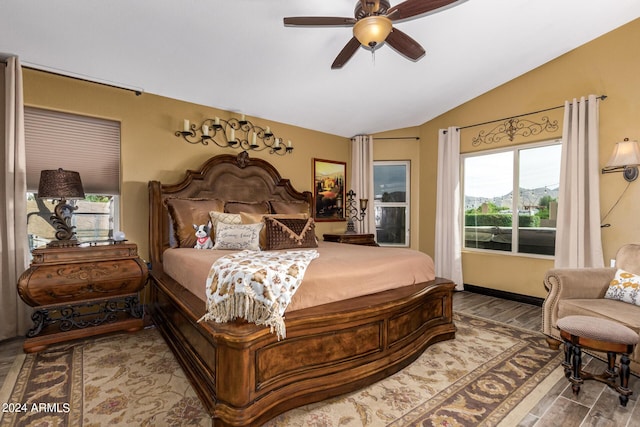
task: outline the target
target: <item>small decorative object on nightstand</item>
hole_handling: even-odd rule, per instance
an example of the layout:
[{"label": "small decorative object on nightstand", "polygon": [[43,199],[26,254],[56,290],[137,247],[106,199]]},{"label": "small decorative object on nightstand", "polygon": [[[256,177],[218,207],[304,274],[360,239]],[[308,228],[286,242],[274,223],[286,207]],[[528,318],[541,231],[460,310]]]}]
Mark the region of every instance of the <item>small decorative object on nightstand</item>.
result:
[{"label": "small decorative object on nightstand", "polygon": [[347,194],[347,202],[344,209],[344,213],[347,220],[347,227],[346,234],[352,234],[356,233],[355,229],[355,225],[354,221],[363,221],[365,217],[368,204],[368,199],[359,199],[359,211],[356,205],[355,198],[356,194],[351,188]]},{"label": "small decorative object on nightstand", "polygon": [[347,231],[343,234],[323,234],[323,238],[325,241],[360,245],[371,246],[379,246],[375,241],[375,234],[362,234],[356,233],[354,221],[363,221],[365,217],[368,204],[368,199],[359,199],[359,210],[356,206],[355,198],[356,194],[351,188],[346,194],[347,198],[346,204],[344,207],[344,214],[347,221]]},{"label": "small decorative object on nightstand", "polygon": [[146,264],[138,257],[136,244],[122,242],[107,241],[94,243],[84,246],[41,247],[33,250],[33,260],[30,267],[20,276],[18,283],[18,292],[24,302],[36,309],[32,317],[35,326],[28,331],[23,350],[28,353],[43,350],[50,344],[115,331],[134,331],[143,328],[143,309],[139,301],[138,293],[144,288],[148,275]]}]

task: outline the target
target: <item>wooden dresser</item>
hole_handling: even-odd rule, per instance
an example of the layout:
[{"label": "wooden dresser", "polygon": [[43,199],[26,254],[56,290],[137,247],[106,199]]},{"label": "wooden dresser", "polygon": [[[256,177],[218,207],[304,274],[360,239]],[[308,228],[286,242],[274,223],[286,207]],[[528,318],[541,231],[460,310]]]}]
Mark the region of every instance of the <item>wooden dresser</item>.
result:
[{"label": "wooden dresser", "polygon": [[375,241],[374,234],[362,234],[347,233],[343,234],[323,234],[323,240],[333,242],[351,244],[370,246],[379,246]]},{"label": "wooden dresser", "polygon": [[145,286],[148,275],[147,265],[138,257],[137,245],[129,243],[105,242],[89,246],[45,247],[34,249],[32,263],[18,280],[18,292],[24,302],[36,309],[32,317],[35,326],[28,331],[24,346],[25,353],[39,351],[54,343],[120,330],[133,331],[143,328],[143,311],[138,294]]}]

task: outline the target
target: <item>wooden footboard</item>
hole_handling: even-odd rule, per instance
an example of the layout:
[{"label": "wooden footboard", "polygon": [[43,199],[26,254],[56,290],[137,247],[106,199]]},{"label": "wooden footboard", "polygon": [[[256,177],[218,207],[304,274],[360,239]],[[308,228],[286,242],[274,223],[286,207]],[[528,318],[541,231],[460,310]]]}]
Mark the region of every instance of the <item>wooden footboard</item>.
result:
[{"label": "wooden footboard", "polygon": [[280,341],[266,328],[243,322],[216,324],[212,322],[196,323],[206,310],[204,303],[161,272],[152,272],[151,300],[150,309],[154,321],[181,364],[203,403],[218,425],[242,426],[259,425],[287,410],[355,390],[393,374],[412,362],[432,343],[454,338],[455,327],[452,321],[452,295],[455,284],[443,279],[293,312],[286,315],[287,338]]}]

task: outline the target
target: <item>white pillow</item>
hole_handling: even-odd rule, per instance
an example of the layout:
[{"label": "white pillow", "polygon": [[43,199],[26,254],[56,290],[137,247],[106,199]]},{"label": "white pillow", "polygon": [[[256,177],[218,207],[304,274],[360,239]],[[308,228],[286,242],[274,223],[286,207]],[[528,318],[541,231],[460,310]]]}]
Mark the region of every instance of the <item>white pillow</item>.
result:
[{"label": "white pillow", "polygon": [[618,300],[640,306],[640,276],[620,269],[618,269],[614,278],[610,283],[609,287],[604,298]]},{"label": "white pillow", "polygon": [[253,250],[260,251],[259,239],[261,230],[264,225],[263,223],[249,224],[227,224],[219,222],[216,228],[216,235],[215,244],[213,249],[234,250]]},{"label": "white pillow", "polygon": [[241,224],[242,222],[241,218],[239,214],[232,214],[216,211],[210,211],[209,214],[211,219],[212,225],[210,235],[211,239],[215,242],[215,234],[217,227],[217,223],[234,224]]}]

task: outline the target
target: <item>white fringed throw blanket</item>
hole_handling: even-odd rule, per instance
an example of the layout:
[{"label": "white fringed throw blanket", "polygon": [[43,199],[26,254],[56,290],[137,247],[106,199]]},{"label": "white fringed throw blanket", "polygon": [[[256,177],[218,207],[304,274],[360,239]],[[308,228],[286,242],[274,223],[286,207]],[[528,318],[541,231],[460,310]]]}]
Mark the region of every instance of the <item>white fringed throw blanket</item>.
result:
[{"label": "white fringed throw blanket", "polygon": [[300,284],[310,262],[319,256],[317,250],[275,251],[247,251],[247,250],[219,258],[212,265],[206,282],[207,312],[199,321],[208,320],[222,323],[234,320],[239,317],[256,324],[269,326],[272,334],[275,330],[279,340],[286,336],[284,320],[284,312]]}]

